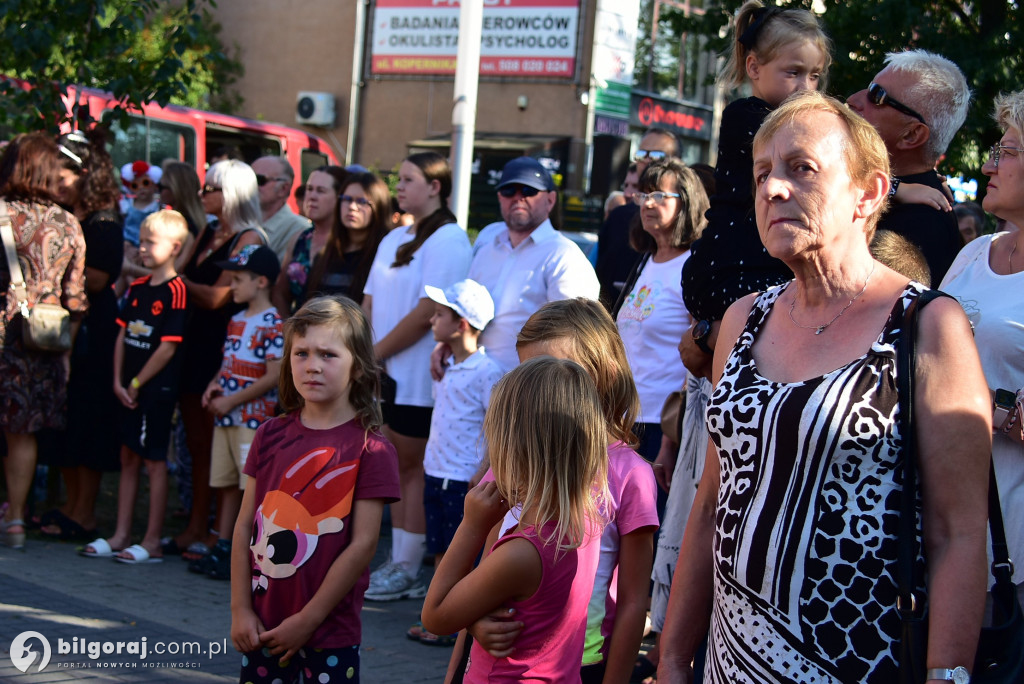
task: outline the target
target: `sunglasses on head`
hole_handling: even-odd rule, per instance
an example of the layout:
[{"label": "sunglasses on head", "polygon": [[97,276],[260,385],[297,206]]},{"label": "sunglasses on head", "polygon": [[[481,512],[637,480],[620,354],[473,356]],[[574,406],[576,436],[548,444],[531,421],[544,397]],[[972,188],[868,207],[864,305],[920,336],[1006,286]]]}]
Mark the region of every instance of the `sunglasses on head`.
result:
[{"label": "sunglasses on head", "polygon": [[270,182],[287,180],[282,177],[271,177],[260,174],[256,174],[256,178],[258,186],[261,187],[265,186],[265,185]]},{"label": "sunglasses on head", "polygon": [[221,192],[223,188],[208,185],[204,185],[200,193],[205,196],[212,193]]},{"label": "sunglasses on head", "polygon": [[665,152],[656,150],[649,150],[639,149],[634,156],[634,161],[642,161],[646,159],[649,159],[653,161],[657,161],[663,159],[668,155]]},{"label": "sunglasses on head", "polygon": [[144,178],[134,180],[130,182],[129,187],[134,190],[141,188],[149,187],[152,183],[149,178],[143,177]]},{"label": "sunglasses on head", "polygon": [[533,187],[522,185],[513,184],[504,186],[498,190],[499,194],[506,198],[512,198],[516,196],[517,192],[524,198],[530,198],[535,196],[542,192],[538,189]]},{"label": "sunglasses on head", "polygon": [[889,106],[901,112],[918,120],[923,124],[928,125],[924,118],[914,110],[891,97],[882,86],[872,81],[867,90],[869,101],[876,106]]},{"label": "sunglasses on head", "polygon": [[354,197],[347,195],[342,195],[339,199],[339,203],[354,203],[360,208],[368,208],[372,207],[372,203],[368,199],[361,197]]}]

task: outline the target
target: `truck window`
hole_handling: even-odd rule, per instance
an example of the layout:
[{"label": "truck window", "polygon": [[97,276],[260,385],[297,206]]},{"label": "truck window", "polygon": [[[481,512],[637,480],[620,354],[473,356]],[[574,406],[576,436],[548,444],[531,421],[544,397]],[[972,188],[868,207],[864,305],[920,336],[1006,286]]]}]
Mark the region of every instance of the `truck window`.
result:
[{"label": "truck window", "polygon": [[229,150],[243,161],[250,164],[257,159],[264,156],[278,156],[282,154],[282,147],[280,139],[274,136],[259,132],[229,127],[213,123],[206,123],[206,157],[208,164],[211,157],[221,151]]},{"label": "truck window", "polygon": [[114,135],[112,158],[117,170],[123,165],[140,159],[159,166],[167,159],[176,159],[194,165],[196,161],[196,135],[194,129],[186,125],[151,119],[136,115],[129,115],[128,123],[124,128],[116,117],[110,120],[110,128]]},{"label": "truck window", "polygon": [[300,182],[305,182],[313,171],[330,163],[328,157],[323,153],[309,149],[303,149],[301,153],[301,173]]}]

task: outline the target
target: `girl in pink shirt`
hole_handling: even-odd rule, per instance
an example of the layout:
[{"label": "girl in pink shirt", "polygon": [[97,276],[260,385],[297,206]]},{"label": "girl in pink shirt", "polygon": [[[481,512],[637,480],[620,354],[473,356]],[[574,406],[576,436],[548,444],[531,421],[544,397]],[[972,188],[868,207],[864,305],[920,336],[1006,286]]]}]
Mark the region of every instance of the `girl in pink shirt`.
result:
[{"label": "girl in pink shirt", "polygon": [[[524,624],[512,655],[496,658],[474,643],[464,682],[578,682],[590,588],[573,582],[580,562],[579,549],[589,535],[599,534],[600,502],[607,499],[607,442],[601,404],[593,381],[583,368],[571,361],[542,357],[525,362],[497,383],[484,426],[495,481],[480,484],[466,496],[464,519],[434,576],[423,606],[422,619],[425,629],[438,634],[457,632],[501,607],[512,607]],[[473,563],[488,534],[515,505],[522,506],[518,524],[492,546],[489,553],[474,570]]]}]

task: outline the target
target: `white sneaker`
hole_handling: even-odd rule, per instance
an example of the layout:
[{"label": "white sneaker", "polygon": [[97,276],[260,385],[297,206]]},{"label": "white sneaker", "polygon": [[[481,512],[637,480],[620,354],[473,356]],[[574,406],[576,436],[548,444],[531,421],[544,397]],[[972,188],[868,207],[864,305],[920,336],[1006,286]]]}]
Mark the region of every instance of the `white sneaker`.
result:
[{"label": "white sneaker", "polygon": [[371,572],[368,588],[369,591],[379,588],[382,584],[389,580],[396,573],[400,573],[405,574],[401,567],[389,560],[375,570]]},{"label": "white sneaker", "polygon": [[382,574],[377,584],[371,583],[365,594],[365,599],[372,601],[395,601],[405,599],[424,598],[427,589],[418,577],[410,577],[399,565],[394,565],[394,571],[390,571],[387,575]]}]

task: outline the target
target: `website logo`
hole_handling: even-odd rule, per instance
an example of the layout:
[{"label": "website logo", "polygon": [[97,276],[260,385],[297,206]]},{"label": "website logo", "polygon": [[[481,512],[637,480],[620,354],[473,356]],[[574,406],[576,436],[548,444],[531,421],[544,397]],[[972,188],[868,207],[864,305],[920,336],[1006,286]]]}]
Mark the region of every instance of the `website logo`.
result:
[{"label": "website logo", "polygon": [[50,661],[51,655],[51,648],[47,639],[37,631],[27,631],[18,635],[13,641],[10,648],[10,657],[13,664],[20,672],[26,673],[35,661],[38,654],[29,643],[32,639],[38,640],[42,646],[42,652],[41,659],[38,665],[37,671],[42,671]]}]

